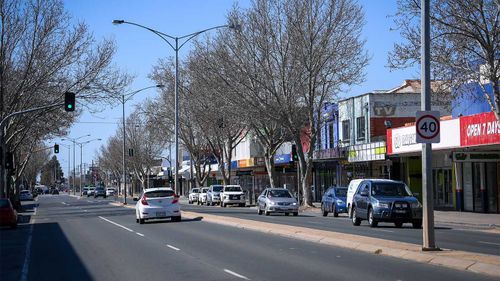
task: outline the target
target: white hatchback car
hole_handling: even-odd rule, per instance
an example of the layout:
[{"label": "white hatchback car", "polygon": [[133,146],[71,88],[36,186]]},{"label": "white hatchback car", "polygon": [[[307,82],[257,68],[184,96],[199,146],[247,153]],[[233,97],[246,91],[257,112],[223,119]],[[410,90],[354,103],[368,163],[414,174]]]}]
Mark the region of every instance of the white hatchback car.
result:
[{"label": "white hatchback car", "polygon": [[144,190],[140,198],[134,198],[134,201],[137,201],[135,208],[136,212],[136,222],[143,224],[145,220],[154,219],[161,219],[170,218],[175,222],[181,221],[181,213],[180,209],[179,198],[171,188],[159,187],[161,188],[150,188]]},{"label": "white hatchback car", "polygon": [[116,192],[114,188],[106,188],[106,196],[113,196],[117,193]]}]

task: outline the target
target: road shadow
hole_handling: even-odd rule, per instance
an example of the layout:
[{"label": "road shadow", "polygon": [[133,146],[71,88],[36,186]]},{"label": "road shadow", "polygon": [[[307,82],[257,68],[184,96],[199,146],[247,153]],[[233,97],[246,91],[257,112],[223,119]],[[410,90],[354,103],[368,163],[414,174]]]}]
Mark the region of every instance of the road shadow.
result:
[{"label": "road shadow", "polygon": [[199,216],[200,217],[192,218],[182,218],[181,222],[175,222],[170,219],[153,220],[149,221],[146,220],[144,223],[147,224],[166,224],[164,223],[173,224],[180,223],[197,222],[202,221],[203,217]]}]

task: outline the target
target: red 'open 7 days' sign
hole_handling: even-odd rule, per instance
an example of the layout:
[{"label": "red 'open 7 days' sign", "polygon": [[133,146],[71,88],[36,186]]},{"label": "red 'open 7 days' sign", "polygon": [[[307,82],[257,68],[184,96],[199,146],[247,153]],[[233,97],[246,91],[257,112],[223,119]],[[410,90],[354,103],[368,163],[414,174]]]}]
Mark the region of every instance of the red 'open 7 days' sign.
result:
[{"label": "red 'open 7 days' sign", "polygon": [[500,144],[500,123],[493,112],[486,113],[460,117],[460,144],[462,147],[467,146],[472,146],[490,144]]}]

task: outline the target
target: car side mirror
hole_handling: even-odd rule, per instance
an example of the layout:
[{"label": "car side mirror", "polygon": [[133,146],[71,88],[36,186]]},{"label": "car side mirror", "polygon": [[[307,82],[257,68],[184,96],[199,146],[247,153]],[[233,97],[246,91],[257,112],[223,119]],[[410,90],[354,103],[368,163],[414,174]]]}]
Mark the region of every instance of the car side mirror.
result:
[{"label": "car side mirror", "polygon": [[134,196],[133,201],[138,201],[138,199],[139,198],[135,197]]}]

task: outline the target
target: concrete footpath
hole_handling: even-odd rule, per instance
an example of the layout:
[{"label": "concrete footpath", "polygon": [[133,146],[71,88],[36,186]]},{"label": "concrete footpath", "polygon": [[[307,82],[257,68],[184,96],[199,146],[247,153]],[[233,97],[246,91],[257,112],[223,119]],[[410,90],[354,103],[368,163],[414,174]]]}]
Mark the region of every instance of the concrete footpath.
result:
[{"label": "concrete footpath", "polygon": [[[338,247],[346,248],[369,253],[394,257],[429,264],[436,265],[488,275],[496,277],[500,277],[500,256],[480,254],[470,252],[450,250],[434,251],[430,252],[421,250],[421,245],[374,238],[369,237],[315,229],[248,220],[231,217],[206,214],[186,211],[182,211],[183,218],[202,218],[203,221],[218,224],[277,235],[289,238],[298,239]],[[124,206],[122,204],[113,202],[112,205]],[[134,208],[134,205],[126,205],[127,208]]]}]

